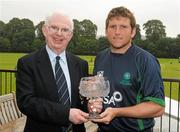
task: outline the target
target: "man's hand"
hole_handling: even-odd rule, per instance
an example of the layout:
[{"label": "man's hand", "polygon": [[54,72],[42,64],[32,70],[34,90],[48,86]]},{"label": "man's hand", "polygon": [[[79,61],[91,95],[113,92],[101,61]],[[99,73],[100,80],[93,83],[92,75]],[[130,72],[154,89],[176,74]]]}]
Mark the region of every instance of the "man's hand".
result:
[{"label": "man's hand", "polygon": [[70,109],[69,119],[72,123],[76,124],[80,124],[84,123],[88,121],[88,119],[86,118],[89,114],[84,112],[79,109],[73,108]]},{"label": "man's hand", "polygon": [[100,115],[101,118],[99,119],[93,119],[92,121],[99,123],[103,123],[108,124],[114,119],[116,115],[114,110],[115,109],[110,107],[108,108],[102,113]]}]

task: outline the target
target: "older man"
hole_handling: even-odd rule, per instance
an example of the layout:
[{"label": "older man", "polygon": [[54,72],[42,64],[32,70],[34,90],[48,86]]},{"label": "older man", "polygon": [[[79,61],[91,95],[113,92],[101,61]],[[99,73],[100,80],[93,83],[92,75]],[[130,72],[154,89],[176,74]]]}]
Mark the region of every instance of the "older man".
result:
[{"label": "older man", "polygon": [[66,48],[73,35],[73,21],[67,16],[57,12],[49,16],[48,16],[42,29],[44,35],[46,39],[46,46],[40,50],[36,52],[23,57],[18,60],[17,71],[17,100],[18,106],[21,112],[27,116],[27,119],[24,131],[27,132],[63,132],[71,130],[74,132],[81,132],[85,131],[83,123],[89,121],[85,118],[88,114],[80,110],[86,107],[82,105],[79,96],[79,91],[78,89],[80,78],[88,75],[88,66],[87,62],[67,52],[66,53]]}]

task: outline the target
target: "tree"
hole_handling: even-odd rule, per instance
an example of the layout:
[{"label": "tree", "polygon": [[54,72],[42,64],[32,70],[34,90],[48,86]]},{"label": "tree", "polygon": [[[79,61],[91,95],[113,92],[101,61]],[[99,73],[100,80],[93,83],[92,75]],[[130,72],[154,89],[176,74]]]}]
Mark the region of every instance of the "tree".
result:
[{"label": "tree", "polygon": [[136,24],[136,34],[134,38],[133,37],[133,42],[137,44],[141,41],[141,34],[140,25],[138,24]]},{"label": "tree", "polygon": [[0,37],[4,37],[6,33],[5,30],[5,26],[6,26],[4,22],[2,21],[0,21]]},{"label": "tree", "polygon": [[35,38],[32,44],[32,51],[38,50],[42,48],[45,44],[46,43],[42,40]]},{"label": "tree", "polygon": [[80,34],[79,36],[80,28],[80,22],[78,20],[74,19],[73,20],[74,25],[73,36],[71,40],[71,48],[72,46],[76,47],[79,41],[79,38]]},{"label": "tree", "polygon": [[156,42],[156,48],[157,46],[156,51],[157,49],[156,54],[157,57],[170,58],[174,56],[173,53],[175,51],[174,48],[175,39],[171,38],[162,38],[162,39]]},{"label": "tree", "polygon": [[30,46],[32,43],[34,39],[35,34],[35,30],[34,25],[32,21],[28,19],[24,19],[20,20],[19,18],[14,18],[8,22],[6,26],[7,36],[8,40],[9,39],[11,43],[11,47],[12,51],[16,51],[21,52],[31,51],[31,47]]},{"label": "tree", "polygon": [[75,19],[73,20],[74,24],[74,35],[75,39],[74,40],[78,41],[82,38],[91,39],[96,39],[97,30],[97,26],[91,22],[92,21],[86,19],[80,22],[77,20]]},{"label": "tree", "polygon": [[16,32],[17,33],[21,31],[21,22],[19,18],[14,18],[10,20],[6,25],[7,39],[8,37],[11,43],[12,41],[13,36]]},{"label": "tree", "polygon": [[9,51],[10,47],[10,42],[8,38],[0,37],[0,49],[1,53],[3,51]]},{"label": "tree", "polygon": [[[96,50],[96,46],[89,46],[89,44],[94,45],[95,45],[97,40],[96,39],[97,30],[97,26],[91,22],[92,21],[86,19],[82,21],[79,21],[75,19],[73,20],[74,24],[74,30],[72,41],[71,40],[71,45],[69,46],[68,47],[69,50],[74,53],[81,53],[82,55],[82,52],[87,51],[86,53],[88,54],[92,53],[93,54],[95,53],[97,49]],[[92,48],[93,47],[95,48]],[[83,50],[85,51],[82,51]]]},{"label": "tree", "polygon": [[20,32],[14,34],[12,41],[12,47],[13,51],[20,52],[31,52],[33,48],[33,44],[32,46],[35,36],[35,34],[33,29],[27,29],[25,30],[24,30]]},{"label": "tree", "polygon": [[43,26],[45,22],[43,21],[42,21],[37,25],[35,26],[36,38],[37,38],[42,41],[45,41],[45,38],[42,31],[42,26]]},{"label": "tree", "polygon": [[80,22],[80,36],[83,37],[87,38],[88,39],[95,39],[96,38],[97,30],[97,26],[94,24],[89,20],[86,19]]},{"label": "tree", "polygon": [[33,22],[31,20],[27,19],[23,18],[25,19],[21,19],[20,23],[21,21],[21,30],[20,28],[21,31],[24,30],[28,29],[35,30]]},{"label": "tree", "polygon": [[180,34],[178,34],[177,36],[177,40],[178,38],[180,41]]},{"label": "tree", "polygon": [[180,34],[178,34],[176,38],[175,47],[174,47],[176,51],[176,53],[175,53],[177,57],[180,57]]},{"label": "tree", "polygon": [[155,42],[161,39],[166,37],[165,27],[161,21],[159,20],[153,19],[155,20],[151,20],[147,21],[144,25],[143,23],[143,29],[145,30],[146,38],[153,42]]},{"label": "tree", "polygon": [[9,51],[11,44],[10,46],[10,41],[7,37],[6,39],[7,35],[6,28],[6,24],[2,21],[0,21],[0,49],[1,53],[3,51]]},{"label": "tree", "polygon": [[97,43],[98,47],[97,52],[101,51],[109,47],[109,42],[106,37],[102,36],[100,37],[99,38]]}]

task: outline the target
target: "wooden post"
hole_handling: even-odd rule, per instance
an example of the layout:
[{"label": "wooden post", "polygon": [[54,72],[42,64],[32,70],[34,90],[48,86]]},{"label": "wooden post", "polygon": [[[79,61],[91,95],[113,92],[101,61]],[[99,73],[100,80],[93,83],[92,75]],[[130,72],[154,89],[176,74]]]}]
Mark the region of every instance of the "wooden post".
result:
[{"label": "wooden post", "polygon": [[0,72],[0,95],[2,95],[2,88],[3,90],[2,85],[2,81],[3,83],[2,76],[2,72]]}]

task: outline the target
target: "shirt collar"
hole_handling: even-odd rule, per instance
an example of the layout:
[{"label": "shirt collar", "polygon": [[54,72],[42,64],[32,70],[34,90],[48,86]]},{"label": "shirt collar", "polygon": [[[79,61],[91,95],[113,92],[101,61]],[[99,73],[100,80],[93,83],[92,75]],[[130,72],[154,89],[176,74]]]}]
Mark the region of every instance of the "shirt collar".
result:
[{"label": "shirt collar", "polygon": [[60,56],[60,57],[62,61],[62,62],[66,63],[67,62],[66,58],[66,54],[65,50],[60,54],[59,55],[55,54],[46,44],[46,49],[49,56],[51,62],[56,60],[56,56]]}]

